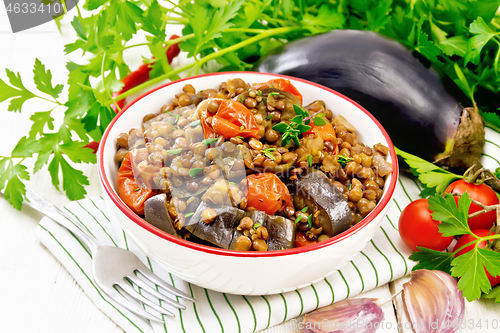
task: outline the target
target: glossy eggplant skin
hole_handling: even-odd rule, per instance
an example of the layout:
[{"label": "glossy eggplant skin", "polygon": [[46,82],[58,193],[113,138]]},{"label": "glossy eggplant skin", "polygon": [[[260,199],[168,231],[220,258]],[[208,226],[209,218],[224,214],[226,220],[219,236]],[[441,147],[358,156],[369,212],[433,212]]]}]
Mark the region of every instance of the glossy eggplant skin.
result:
[{"label": "glossy eggplant skin", "polygon": [[217,214],[215,220],[209,224],[203,223],[201,216],[202,212],[209,207],[206,203],[202,202],[187,224],[184,227],[195,236],[220,248],[229,249],[233,238],[234,230],[237,224],[245,215],[244,211],[231,206],[224,205],[214,208]]},{"label": "glossy eggplant skin", "polygon": [[305,38],[292,42],[270,52],[255,67],[256,71],[282,74],[305,79],[324,85],[350,98],[368,110],[385,128],[396,146],[400,149],[434,162],[437,155],[445,151],[445,147],[454,137],[459,124],[462,108],[459,103],[447,94],[436,72],[425,67],[402,45],[375,32],[351,30],[336,30],[324,34]]},{"label": "glossy eggplant skin", "polygon": [[295,237],[297,228],[297,224],[290,220],[284,217],[280,216],[272,215],[268,215],[266,221],[265,226],[268,232],[268,237],[267,241],[268,251],[280,250],[293,248],[295,243]]},{"label": "glossy eggplant skin", "polygon": [[145,220],[149,223],[157,228],[166,232],[176,237],[181,238],[181,236],[177,229],[174,226],[173,221],[170,216],[167,209],[167,202],[166,195],[163,193],[152,197],[146,200],[144,209],[145,215]]},{"label": "glossy eggplant skin", "polygon": [[318,227],[322,227],[324,232],[330,237],[334,236],[346,230],[350,227],[352,221],[351,212],[348,202],[340,192],[326,176],[323,172],[316,170],[310,170],[306,175],[295,181],[293,190],[295,195],[293,197],[295,209],[299,210],[307,206],[309,214],[314,214],[319,211],[317,218]]}]

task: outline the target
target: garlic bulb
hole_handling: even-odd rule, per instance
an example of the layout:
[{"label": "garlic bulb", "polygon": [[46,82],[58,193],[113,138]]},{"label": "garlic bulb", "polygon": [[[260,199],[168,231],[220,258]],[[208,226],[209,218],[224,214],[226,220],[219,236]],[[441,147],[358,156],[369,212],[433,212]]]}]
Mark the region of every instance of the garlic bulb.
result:
[{"label": "garlic bulb", "polygon": [[411,279],[403,285],[403,301],[409,318],[415,333],[451,333],[456,331],[460,326],[464,316],[465,302],[461,291],[458,290],[457,283],[450,275],[442,271],[421,269],[416,271],[411,272]]},{"label": "garlic bulb", "polygon": [[299,325],[304,333],[328,333],[332,332],[341,333],[373,333],[379,328],[384,316],[383,312],[380,306],[378,299],[370,298],[359,298],[357,299],[349,299],[338,302],[326,307],[317,310],[305,315],[302,325]]}]

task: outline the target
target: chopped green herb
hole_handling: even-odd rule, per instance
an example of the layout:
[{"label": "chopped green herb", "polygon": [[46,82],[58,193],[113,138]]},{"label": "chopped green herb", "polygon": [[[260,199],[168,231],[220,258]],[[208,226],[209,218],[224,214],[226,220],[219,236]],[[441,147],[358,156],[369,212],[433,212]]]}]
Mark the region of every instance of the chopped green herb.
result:
[{"label": "chopped green herb", "polygon": [[267,98],[263,98],[263,101],[266,105],[267,103]]},{"label": "chopped green herb", "polygon": [[338,159],[337,160],[341,165],[342,167],[346,167],[345,166],[348,162],[352,160],[353,159],[349,157],[344,155],[338,155]]},{"label": "chopped green herb", "polygon": [[312,228],[312,216],[313,218],[312,213],[310,216],[309,214],[308,221],[309,228]]},{"label": "chopped green herb", "polygon": [[189,126],[191,127],[195,127],[199,125],[200,124],[200,120],[196,120],[192,122],[192,124],[191,122]]},{"label": "chopped green herb", "polygon": [[217,141],[217,138],[211,138],[207,139],[205,139],[201,142],[204,143],[202,144],[209,145]]},{"label": "chopped green herb", "polygon": [[313,122],[315,126],[322,126],[326,124],[326,120],[320,117],[317,116],[313,118]]},{"label": "chopped green herb", "polygon": [[281,250],[284,250],[284,247],[282,245]]},{"label": "chopped green herb", "polygon": [[174,123],[174,124],[178,124],[177,123],[180,117],[180,115],[176,115],[176,117]]},{"label": "chopped green herb", "polygon": [[300,220],[304,217],[301,215],[299,215],[296,219],[294,223],[296,224],[296,223],[300,222]]},{"label": "chopped green herb", "polygon": [[167,150],[167,152],[168,154],[177,155],[181,153],[182,152],[182,148],[177,148],[179,149]]},{"label": "chopped green herb", "polygon": [[243,96],[240,100],[241,103],[244,103],[244,98]]},{"label": "chopped green herb", "polygon": [[253,225],[253,229],[256,229],[261,226],[261,223],[256,223]]},{"label": "chopped green herb", "polygon": [[258,96],[261,96],[262,95],[262,91],[260,90],[258,90],[257,93]]},{"label": "chopped green herb", "polygon": [[189,217],[195,214],[193,212],[189,212],[191,213],[188,213],[183,216],[188,217]]},{"label": "chopped green herb", "polygon": [[238,138],[242,140],[245,138],[241,136],[236,136],[236,138]]},{"label": "chopped green herb", "polygon": [[306,206],[302,209],[300,210],[304,213],[307,212],[308,208],[308,206]]},{"label": "chopped green herb", "polygon": [[297,146],[300,146],[299,135],[308,131],[312,128],[310,126],[303,124],[304,120],[304,116],[309,117],[309,114],[298,105],[293,104],[294,110],[297,115],[291,119],[289,124],[281,122],[273,126],[273,129],[280,133],[284,133],[281,139],[281,145],[285,146],[292,142]]},{"label": "chopped green herb", "polygon": [[264,155],[265,156],[274,160],[276,160],[276,158],[272,152],[276,150],[276,148],[268,148],[266,149],[262,149],[261,151]]},{"label": "chopped green herb", "polygon": [[312,155],[309,154],[307,158],[308,161],[308,165],[311,166],[312,166]]},{"label": "chopped green herb", "polygon": [[267,95],[274,96],[279,95],[279,93],[277,92],[272,92]]},{"label": "chopped green herb", "polygon": [[245,91],[248,91],[249,90],[248,86]]},{"label": "chopped green herb", "polygon": [[133,190],[136,192],[141,190],[139,189],[141,188],[137,188]]},{"label": "chopped green herb", "polygon": [[240,126],[240,130],[244,130],[246,128],[243,126],[244,125]]},{"label": "chopped green herb", "polygon": [[273,115],[269,115],[264,119],[269,120],[273,117]]},{"label": "chopped green herb", "polygon": [[202,171],[202,168],[194,168],[190,169],[188,173],[191,178],[193,178],[197,175]]}]

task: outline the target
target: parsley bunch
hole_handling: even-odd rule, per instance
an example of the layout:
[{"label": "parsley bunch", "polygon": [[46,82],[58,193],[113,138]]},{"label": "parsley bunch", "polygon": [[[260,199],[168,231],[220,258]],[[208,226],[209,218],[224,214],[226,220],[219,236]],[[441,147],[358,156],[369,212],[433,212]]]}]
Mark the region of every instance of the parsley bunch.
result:
[{"label": "parsley bunch", "polygon": [[468,216],[469,207],[472,202],[466,191],[459,199],[458,207],[452,194],[447,193],[443,196],[439,194],[432,195],[428,200],[433,219],[440,221],[439,230],[445,237],[469,234],[474,236],[473,249],[455,258],[455,254],[462,248],[452,252],[441,252],[424,248],[418,247],[419,251],[413,252],[409,259],[420,262],[413,269],[437,269],[448,273],[454,277],[459,278],[458,285],[459,289],[463,291],[463,295],[470,301],[477,299],[484,293],[486,298],[492,298],[500,303],[500,287],[496,287],[493,291],[486,275],[485,269],[493,276],[500,275],[500,252],[479,248],[479,243],[486,240],[491,241],[500,240],[500,234],[491,235],[486,237],[479,237],[473,234],[468,224]]},{"label": "parsley bunch", "polygon": [[281,122],[273,126],[273,129],[278,132],[284,134],[281,138],[281,144],[283,147],[287,145],[291,142],[300,147],[299,135],[308,131],[312,128],[310,125],[311,117],[315,126],[321,126],[326,124],[326,120],[322,118],[324,118],[325,114],[321,113],[312,116],[306,111],[298,105],[295,104],[293,105],[296,116],[291,119],[289,123]]}]

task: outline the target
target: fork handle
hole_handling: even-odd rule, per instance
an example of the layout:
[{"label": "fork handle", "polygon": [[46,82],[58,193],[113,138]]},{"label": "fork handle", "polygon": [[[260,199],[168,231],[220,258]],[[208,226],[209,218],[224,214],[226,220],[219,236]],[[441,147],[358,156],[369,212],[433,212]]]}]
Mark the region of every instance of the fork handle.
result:
[{"label": "fork handle", "polygon": [[24,202],[24,203],[47,216],[71,232],[81,241],[85,244],[92,254],[95,254],[98,246],[100,246],[99,242],[95,239],[90,238],[76,223],[71,216],[51,203],[44,199],[34,192],[26,188],[26,198],[29,200]]}]

